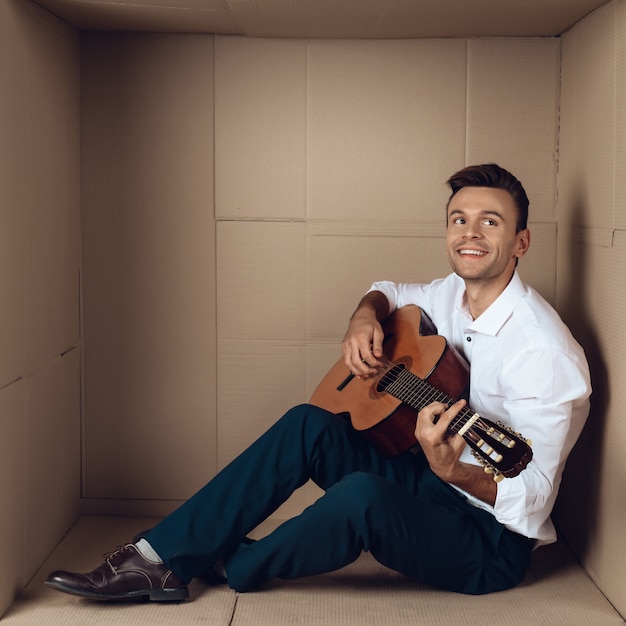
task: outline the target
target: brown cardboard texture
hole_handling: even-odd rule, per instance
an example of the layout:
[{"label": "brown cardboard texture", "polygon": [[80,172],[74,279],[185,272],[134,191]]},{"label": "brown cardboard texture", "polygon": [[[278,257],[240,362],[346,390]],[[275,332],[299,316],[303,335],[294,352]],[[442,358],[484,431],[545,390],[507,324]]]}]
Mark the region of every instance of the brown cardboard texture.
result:
[{"label": "brown cardboard texture", "polygon": [[[159,515],[190,495],[293,405],[304,401],[338,355],[348,316],[373,280],[426,281],[449,272],[444,243],[445,180],[453,171],[476,161],[497,161],[521,177],[531,197],[532,250],[520,264],[521,276],[557,307],[587,351],[595,384],[589,427],[570,461],[557,512],[558,528],[586,569],[563,557],[564,542],[548,554],[552,568],[533,570],[519,589],[479,601],[477,615],[493,615],[504,598],[522,620],[600,623],[608,611],[601,592],[625,615],[626,548],[620,538],[624,511],[626,367],[622,312],[625,308],[626,144],[626,0],[519,3],[499,35],[528,24],[521,18],[533,7],[535,26],[549,38],[483,38],[503,4],[482,0],[471,9],[492,11],[489,19],[467,20],[459,37],[455,20],[439,22],[449,37],[405,40],[409,28],[426,27],[448,4],[429,4],[423,20],[408,18],[421,4],[404,0],[359,3],[207,2],[42,0],[0,1],[0,71],[5,88],[0,104],[2,138],[0,201],[0,425],[3,435],[0,475],[7,566],[0,575],[0,613],[77,519],[82,494],[84,511]],[[401,598],[403,616],[448,624],[452,615],[467,616],[468,599],[413,588]],[[364,581],[351,570],[337,574],[347,585],[327,584],[336,575],[279,587],[276,600],[320,584],[328,606],[354,602]],[[62,19],[91,28],[196,29],[196,34],[79,32]],[[281,508],[277,518],[298,512],[319,495],[309,484]],[[267,595],[249,593],[239,606],[242,624]],[[93,609],[73,604],[81,624],[94,621]],[[265,619],[290,618],[291,604],[285,601]],[[304,39],[254,39],[249,34],[307,35]],[[224,35],[203,34],[200,17]],[[400,615],[373,607],[371,616]],[[328,26],[326,10],[342,19]],[[406,581],[389,585],[404,594]],[[392,32],[394,39],[365,40]],[[600,10],[573,24],[600,3]]]}]

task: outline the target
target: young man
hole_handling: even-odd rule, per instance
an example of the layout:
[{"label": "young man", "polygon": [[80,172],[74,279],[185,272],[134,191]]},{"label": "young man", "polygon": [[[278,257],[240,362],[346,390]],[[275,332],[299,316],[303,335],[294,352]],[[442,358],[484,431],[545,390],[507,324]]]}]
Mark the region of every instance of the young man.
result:
[{"label": "young man", "polygon": [[[218,570],[234,590],[248,591],[273,578],[291,579],[335,570],[354,561],[364,549],[386,566],[424,583],[464,593],[481,594],[509,588],[522,581],[533,547],[555,541],[556,533],[550,519],[566,459],[583,427],[589,409],[590,381],[585,355],[553,309],[534,290],[522,283],[516,271],[517,261],[528,252],[531,237],[527,228],[528,200],[519,180],[495,164],[466,167],[448,180],[452,193],[447,208],[447,251],[454,274],[429,284],[375,283],[352,316],[342,346],[346,366],[359,378],[374,376],[382,365],[383,320],[398,307],[415,303],[431,318],[438,330],[472,365],[470,392],[472,409],[490,420],[500,420],[533,441],[533,459],[519,475],[497,483],[474,461],[462,436],[450,434],[448,427],[465,404],[463,400],[449,407],[435,401],[416,415],[415,435],[423,451],[384,458],[341,417],[309,405],[295,407],[181,507],[136,541],[111,554],[101,566],[88,574],[54,571],[45,582],[54,589],[93,599],[147,597],[152,600],[177,600],[187,597],[187,584],[195,577],[218,577]],[[326,492],[317,502],[264,538],[253,542],[245,536],[310,478]]]}]

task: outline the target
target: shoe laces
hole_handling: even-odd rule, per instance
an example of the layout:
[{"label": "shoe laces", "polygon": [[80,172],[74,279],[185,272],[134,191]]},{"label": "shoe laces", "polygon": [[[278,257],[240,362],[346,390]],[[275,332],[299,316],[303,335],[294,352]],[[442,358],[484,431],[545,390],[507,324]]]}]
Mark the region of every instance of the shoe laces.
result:
[{"label": "shoe laces", "polygon": [[122,545],[117,545],[113,550],[103,554],[104,561],[105,560],[107,560],[116,555],[128,549],[129,545],[132,545],[130,544],[126,544]]}]

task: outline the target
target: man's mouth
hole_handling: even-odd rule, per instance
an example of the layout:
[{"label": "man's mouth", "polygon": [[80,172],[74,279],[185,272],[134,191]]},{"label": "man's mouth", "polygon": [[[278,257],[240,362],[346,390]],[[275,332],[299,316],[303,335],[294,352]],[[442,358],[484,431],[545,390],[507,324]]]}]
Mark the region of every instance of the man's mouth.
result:
[{"label": "man's mouth", "polygon": [[475,256],[483,256],[487,254],[487,252],[485,251],[473,249],[461,249],[457,251],[462,255]]}]

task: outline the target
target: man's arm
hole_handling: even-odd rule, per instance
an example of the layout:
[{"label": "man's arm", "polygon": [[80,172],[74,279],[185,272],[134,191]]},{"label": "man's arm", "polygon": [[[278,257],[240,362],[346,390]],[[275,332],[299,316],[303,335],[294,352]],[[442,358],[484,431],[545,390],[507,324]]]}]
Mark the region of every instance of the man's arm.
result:
[{"label": "man's arm", "polygon": [[367,377],[375,374],[382,365],[380,359],[383,355],[383,341],[384,335],[381,324],[389,313],[389,303],[385,295],[378,291],[372,291],[364,296],[350,319],[349,325],[342,343],[342,350],[346,366],[356,375],[362,377]]}]

